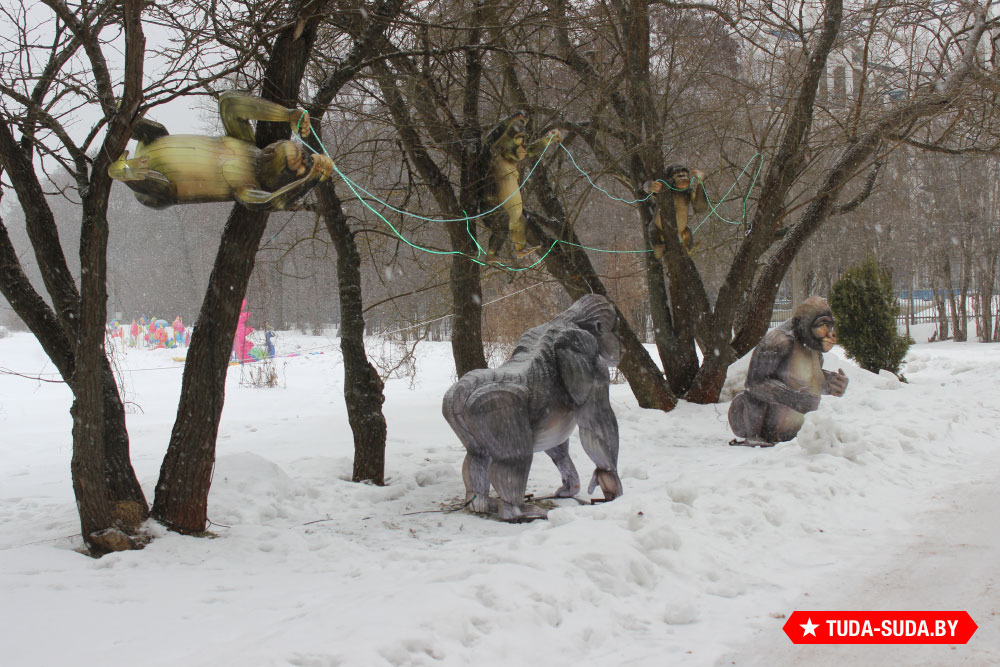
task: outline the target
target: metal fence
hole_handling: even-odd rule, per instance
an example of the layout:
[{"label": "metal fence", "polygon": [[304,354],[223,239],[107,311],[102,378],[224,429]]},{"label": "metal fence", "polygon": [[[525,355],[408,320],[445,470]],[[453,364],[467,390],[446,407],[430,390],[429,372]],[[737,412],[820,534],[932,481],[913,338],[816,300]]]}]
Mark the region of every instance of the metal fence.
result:
[{"label": "metal fence", "polygon": [[[932,308],[929,308],[912,315],[901,314],[896,316],[896,324],[901,328],[906,326],[906,321],[909,320],[911,325],[916,324],[923,324],[927,322],[938,322],[937,311]],[[775,327],[784,322],[792,316],[792,308],[775,308],[771,313],[771,326]],[[973,314],[969,312],[969,317]]]},{"label": "metal fence", "polygon": [[[909,314],[910,303],[907,294],[905,299],[899,299],[900,308],[902,312],[896,317],[897,326],[904,328],[908,322],[912,325],[924,323],[935,323],[939,321],[939,316],[935,305],[929,300],[914,299],[913,312]],[[777,300],[774,305],[771,316],[770,326],[774,327],[781,324],[791,317],[793,310],[790,300]],[[1000,295],[994,295],[992,312],[995,314],[1000,313]],[[971,302],[966,318],[970,319],[975,317],[975,310]],[[915,297],[926,291],[929,295],[930,289],[915,293]]]}]

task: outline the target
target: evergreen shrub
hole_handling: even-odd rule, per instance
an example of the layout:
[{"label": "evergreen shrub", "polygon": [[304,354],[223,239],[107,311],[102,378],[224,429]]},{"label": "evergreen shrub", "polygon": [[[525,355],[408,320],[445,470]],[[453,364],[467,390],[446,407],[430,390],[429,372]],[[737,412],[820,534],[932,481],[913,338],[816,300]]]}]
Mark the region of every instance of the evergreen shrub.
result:
[{"label": "evergreen shrub", "polygon": [[846,271],[832,286],[829,302],[835,317],[838,340],[848,355],[866,370],[877,373],[884,368],[903,379],[899,369],[913,339],[898,333],[896,322],[900,309],[893,293],[891,274],[880,267],[872,257],[863,263]]}]

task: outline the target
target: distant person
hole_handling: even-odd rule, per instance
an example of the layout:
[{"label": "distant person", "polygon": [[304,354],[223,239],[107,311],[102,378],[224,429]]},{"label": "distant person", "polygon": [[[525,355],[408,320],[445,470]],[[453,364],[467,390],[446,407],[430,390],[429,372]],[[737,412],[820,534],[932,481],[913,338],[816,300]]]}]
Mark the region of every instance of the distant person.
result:
[{"label": "distant person", "polygon": [[268,358],[274,358],[276,351],[272,339],[275,335],[273,331],[269,330],[266,333],[266,349]]},{"label": "distant person", "polygon": [[177,346],[187,346],[187,336],[185,327],[179,314],[172,323],[172,328],[174,332],[174,338]]}]

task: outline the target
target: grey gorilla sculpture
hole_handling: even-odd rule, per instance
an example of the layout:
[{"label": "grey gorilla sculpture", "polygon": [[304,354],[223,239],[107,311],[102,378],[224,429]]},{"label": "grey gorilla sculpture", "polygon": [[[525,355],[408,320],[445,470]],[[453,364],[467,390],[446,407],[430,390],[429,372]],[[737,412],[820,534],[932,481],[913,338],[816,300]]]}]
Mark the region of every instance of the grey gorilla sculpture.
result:
[{"label": "grey gorilla sculpture", "polygon": [[732,440],[729,445],[769,447],[778,442],[790,440],[796,436],[804,421],[804,413],[818,409],[821,395],[843,396],[849,381],[841,368],[836,374],[823,369],[823,352],[829,352],[837,342],[834,318],[827,301],[821,297],[813,296],[803,302],[788,321],[766,334],[752,354],[744,390],[735,396],[728,413],[731,430],[742,440]]},{"label": "grey gorilla sculpture", "polygon": [[[513,522],[545,518],[545,510],[525,506],[525,491],[534,453],[543,450],[552,458],[562,477],[562,487],[555,492],[556,497],[571,497],[580,491],[580,478],[570,457],[568,437],[578,425],[582,446],[596,467],[587,492],[591,493],[599,483],[607,501],[622,495],[622,486],[617,470],[619,439],[617,420],[609,402],[609,364],[616,364],[621,356],[616,310],[605,297],[587,294],[555,318],[522,334],[510,359],[498,368],[471,370],[450,387],[443,398],[443,415],[468,451],[462,468],[468,502],[475,513],[498,513],[501,520]],[[489,497],[490,483],[497,491],[500,500]]]}]

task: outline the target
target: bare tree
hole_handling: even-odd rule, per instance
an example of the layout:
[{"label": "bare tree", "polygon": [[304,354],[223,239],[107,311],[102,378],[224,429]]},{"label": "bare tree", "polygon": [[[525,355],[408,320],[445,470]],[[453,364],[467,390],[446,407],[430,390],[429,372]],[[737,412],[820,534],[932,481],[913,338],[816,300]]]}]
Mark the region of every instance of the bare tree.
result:
[{"label": "bare tree", "polygon": [[[204,300],[196,322],[184,370],[181,397],[167,452],[160,470],[152,512],[152,516],[177,532],[192,534],[204,531],[207,524],[207,503],[215,457],[215,446],[224,400],[225,380],[240,308],[269,216],[267,211],[254,211],[234,204],[225,227]],[[299,90],[327,3],[302,0],[288,3],[275,18],[273,43],[269,44],[262,68],[260,97],[293,108],[298,106]],[[289,126],[263,122],[256,130],[257,145],[262,148],[275,141],[290,137]]]},{"label": "bare tree", "polygon": [[[39,26],[24,3],[5,15],[18,38],[4,55],[0,86],[5,101],[0,116],[0,164],[18,199],[52,307],[41,297],[24,273],[5,226],[0,222],[0,290],[35,335],[73,393],[73,440],[72,472],[84,543],[94,555],[141,546],[137,530],[149,510],[130,463],[123,408],[104,350],[107,292],[108,199],[112,181],[107,172],[108,165],[121,153],[130,137],[131,122],[141,110],[144,50],[140,2],[102,2],[73,8],[55,0],[43,2],[50,12],[50,21]],[[80,286],[70,272],[52,212],[46,199],[44,169],[63,169],[73,177],[67,196],[77,198],[80,214]],[[77,108],[92,108],[98,117],[84,139],[75,139],[67,122]],[[109,36],[117,34],[123,38],[125,62],[121,78],[116,81],[108,64]]]},{"label": "bare tree", "polygon": [[[381,407],[384,400],[382,380],[367,358],[364,342],[365,323],[362,310],[361,260],[355,240],[355,232],[351,228],[333,184],[328,182],[319,185],[317,192],[320,210],[337,253],[340,308],[340,341],[344,362],[344,392],[349,421],[354,435],[355,453],[352,477],[354,481],[369,481],[379,485],[384,484],[385,461],[386,423]],[[363,64],[378,53],[379,47],[392,20],[400,11],[404,0],[385,0],[377,5],[367,19],[357,21],[350,30],[356,37],[350,52],[337,66],[326,70],[310,106],[310,116],[318,121],[345,84],[360,72]]]},{"label": "bare tree", "polygon": [[[600,92],[607,112],[584,124],[581,133],[606,170],[628,183],[638,199],[646,180],[666,179],[672,146],[665,129],[673,127],[674,79],[658,75],[665,58],[652,23],[667,13],[699,11],[734,28],[734,35],[747,50],[775,51],[773,36],[795,40],[780,77],[770,77],[766,97],[770,112],[754,135],[774,136],[758,197],[748,215],[744,235],[733,238],[733,256],[715,294],[711,294],[698,266],[675,234],[666,234],[663,261],[648,255],[648,286],[657,345],[670,385],[677,394],[697,403],[717,401],[729,364],[752,349],[768,327],[772,305],[789,266],[811,236],[835,213],[854,210],[871,192],[877,172],[875,166],[885,152],[926,130],[928,120],[970,106],[977,83],[992,76],[975,59],[983,36],[994,23],[980,3],[958,3],[943,20],[929,5],[884,3],[852,10],[846,22],[840,0],[827,0],[818,13],[810,13],[807,3],[734,4],[740,13],[724,14],[725,6],[707,7],[668,3],[602,3],[577,7],[565,2],[551,2],[551,15],[565,64],[587,89]],[[927,55],[899,64],[914,74],[901,102],[885,106],[886,82],[881,89],[870,83],[887,68],[875,60],[875,46],[884,43],[878,30],[890,31],[904,24],[912,29]],[[830,57],[855,41],[861,45],[858,70],[838,101],[841,111],[825,103]],[[657,202],[666,229],[674,219],[673,197],[663,192]],[[640,206],[639,221],[647,228],[656,211]],[[818,108],[837,122],[816,122]],[[602,56],[612,67],[599,68],[593,58]],[[955,137],[931,137],[935,146]],[[853,198],[844,197],[850,186],[855,189]],[[760,117],[757,105],[750,116]]]},{"label": "bare tree", "polygon": [[[266,212],[252,211],[237,205],[231,210],[188,353],[177,417],[156,490],[152,515],[172,529],[184,533],[200,533],[207,526],[207,504],[230,351],[240,309],[269,216]],[[260,96],[291,108],[299,107],[300,89],[331,3],[302,0],[289,3],[275,18],[274,39],[261,63]],[[345,366],[350,368],[344,385],[358,448],[355,479],[383,482],[385,428],[381,410],[381,382],[371,374],[354,321],[350,319],[346,343]],[[325,75],[311,106],[318,126],[324,109],[344,84],[356,75],[365,59],[376,51],[376,45],[400,4],[391,0],[371,8],[376,18],[362,30],[346,58]],[[350,253],[352,242],[337,225],[343,223],[335,191],[329,186],[320,190],[320,208],[340,252],[341,300],[347,299],[349,315],[361,310],[356,291],[356,262]],[[289,136],[289,127],[260,124],[255,134],[260,147]]]}]

